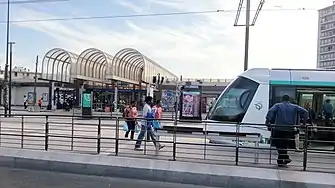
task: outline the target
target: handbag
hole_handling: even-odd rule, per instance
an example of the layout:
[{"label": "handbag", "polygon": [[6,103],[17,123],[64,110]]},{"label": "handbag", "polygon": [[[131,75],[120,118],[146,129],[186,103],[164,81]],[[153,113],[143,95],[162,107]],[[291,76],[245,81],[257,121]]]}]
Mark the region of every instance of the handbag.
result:
[{"label": "handbag", "polygon": [[139,125],[137,123],[135,126],[135,130],[134,131],[135,133],[139,133],[140,131]]},{"label": "handbag", "polygon": [[162,128],[160,122],[158,120],[154,120],[153,123],[154,130],[155,129],[161,129]]},{"label": "handbag", "polygon": [[123,130],[126,132],[129,130],[128,127],[127,123],[125,122],[123,126]]}]

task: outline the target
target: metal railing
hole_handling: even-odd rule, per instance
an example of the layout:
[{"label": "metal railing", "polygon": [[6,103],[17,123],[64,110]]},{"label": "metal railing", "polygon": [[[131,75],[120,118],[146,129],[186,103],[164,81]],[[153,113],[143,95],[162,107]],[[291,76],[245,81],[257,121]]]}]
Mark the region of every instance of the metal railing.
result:
[{"label": "metal railing", "polygon": [[[0,146],[5,147],[51,151],[67,151],[83,153],[143,158],[162,160],[183,161],[201,163],[248,166],[252,166],[268,168],[277,168],[277,152],[276,148],[272,146],[276,139],[290,143],[295,141],[294,136],[283,136],[283,138],[275,138],[268,140],[264,140],[259,132],[270,133],[265,125],[245,124],[233,124],[204,121],[201,123],[188,121],[168,119],[160,119],[162,129],[155,131],[157,142],[166,147],[159,150],[155,147],[149,139],[145,138],[142,144],[142,150],[138,151],[134,150],[138,132],[135,135],[134,140],[125,137],[123,127],[125,120],[119,117],[93,116],[92,119],[86,119],[81,116],[65,115],[40,115],[36,114],[24,115],[16,114],[6,118],[1,115],[0,124]],[[297,126],[296,129],[300,131],[300,138],[301,146],[298,151],[294,146],[284,150],[288,152],[292,161],[289,165],[289,170],[299,170],[318,171],[335,173],[335,153],[333,150],[333,141],[322,141],[311,137],[311,133],[327,134],[330,139],[334,132],[331,127],[317,127],[309,126],[303,127]],[[227,130],[228,133],[224,134],[212,131],[219,128]],[[143,120],[138,119],[139,122]]]}]

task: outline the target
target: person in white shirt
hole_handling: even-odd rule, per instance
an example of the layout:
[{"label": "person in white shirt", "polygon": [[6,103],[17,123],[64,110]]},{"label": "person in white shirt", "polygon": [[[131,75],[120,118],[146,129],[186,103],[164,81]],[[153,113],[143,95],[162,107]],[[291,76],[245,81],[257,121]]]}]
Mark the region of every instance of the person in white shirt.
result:
[{"label": "person in white shirt", "polygon": [[[134,149],[137,150],[142,150],[141,148],[141,144],[144,137],[147,132],[147,139],[150,140],[150,138],[153,142],[156,148],[161,149],[164,147],[164,146],[157,142],[155,133],[154,133],[152,125],[145,119],[141,121],[141,131],[139,135]],[[142,118],[147,118],[148,114],[150,114],[152,110],[150,105],[152,104],[152,99],[154,99],[150,96],[147,96],[145,99],[145,104],[143,108],[142,114]]]},{"label": "person in white shirt", "polygon": [[24,109],[27,109],[27,99],[26,95],[24,95],[24,100],[23,98],[24,102],[23,100]]}]

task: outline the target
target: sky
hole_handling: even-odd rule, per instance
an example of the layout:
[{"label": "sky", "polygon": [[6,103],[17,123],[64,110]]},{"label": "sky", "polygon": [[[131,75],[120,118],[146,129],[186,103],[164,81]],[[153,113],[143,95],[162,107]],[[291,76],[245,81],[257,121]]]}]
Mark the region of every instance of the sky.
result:
[{"label": "sky", "polygon": [[[121,15],[217,10],[226,10],[222,12],[205,14],[147,17],[128,17],[112,19],[78,20],[38,22],[13,22],[10,26],[10,40],[15,42],[13,49],[13,66],[22,66],[33,70],[37,54],[41,60],[48,51],[54,48],[62,48],[79,55],[84,50],[88,48],[97,48],[109,54],[114,55],[121,49],[130,47],[135,49],[177,75],[181,75],[185,78],[232,78],[243,72],[245,27],[234,27],[234,22],[239,0],[70,0],[66,2],[25,4],[12,4],[11,9],[11,20],[27,20],[72,17],[93,16]],[[317,54],[318,10],[332,4],[334,0],[267,0],[260,14],[255,26],[250,28],[249,68],[316,68]],[[0,66],[4,68],[6,40],[5,33],[6,5],[2,4],[5,0],[0,0],[0,41]],[[256,10],[259,2],[258,0],[252,0],[251,9]],[[239,24],[245,24],[245,13],[241,13]],[[251,12],[252,19],[255,12]],[[304,11],[300,8],[309,9]]]}]

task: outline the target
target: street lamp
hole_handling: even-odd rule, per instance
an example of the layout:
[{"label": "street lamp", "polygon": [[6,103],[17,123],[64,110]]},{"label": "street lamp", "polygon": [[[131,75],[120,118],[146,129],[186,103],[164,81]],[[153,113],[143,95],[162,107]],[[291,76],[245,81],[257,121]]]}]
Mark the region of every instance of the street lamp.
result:
[{"label": "street lamp", "polygon": [[[11,96],[8,97],[8,89],[11,90],[11,88],[8,88],[8,76],[9,52],[10,38],[10,4],[27,4],[42,3],[46,3],[59,2],[70,1],[68,0],[31,0],[13,1],[7,0],[7,3],[5,2],[0,2],[0,4],[7,4],[7,10],[6,27],[6,63],[5,67],[4,84],[4,96],[3,94],[5,113],[5,117],[7,117],[8,112],[9,108],[11,111],[11,107],[9,105],[8,107],[8,98],[11,98]],[[11,101],[9,101],[10,105],[11,103]],[[10,77],[11,79],[11,74]]]},{"label": "street lamp", "polygon": [[9,42],[9,46],[10,52],[9,51],[10,55],[9,53],[10,60],[9,71],[9,76],[8,91],[9,94],[8,99],[8,103],[9,101],[8,105],[9,115],[11,115],[11,108],[12,104],[11,100],[12,96],[12,91],[11,93],[12,89],[12,67],[13,51],[12,53],[13,44],[15,44],[15,42]]},{"label": "street lamp", "polygon": [[7,117],[8,111],[8,77],[8,59],[9,43],[10,21],[10,0],[7,0],[7,10],[6,27],[6,61],[5,68],[4,83],[5,91],[3,97],[4,95],[4,103],[5,113],[5,117]]}]

